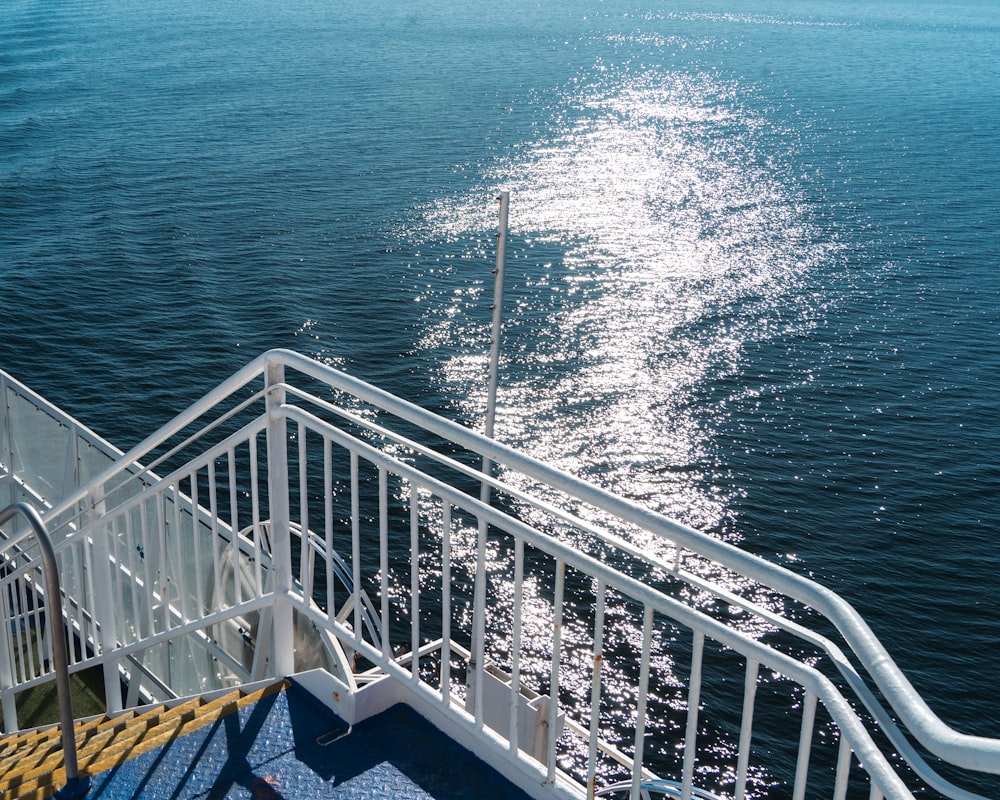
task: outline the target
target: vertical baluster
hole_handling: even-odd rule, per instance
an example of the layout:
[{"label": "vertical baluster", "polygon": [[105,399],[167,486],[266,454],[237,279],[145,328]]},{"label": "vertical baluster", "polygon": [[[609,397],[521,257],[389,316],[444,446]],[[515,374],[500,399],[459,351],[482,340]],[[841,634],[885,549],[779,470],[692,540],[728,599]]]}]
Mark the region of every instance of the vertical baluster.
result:
[{"label": "vertical baluster", "polygon": [[817,699],[816,694],[806,689],[803,705],[803,713],[793,795],[793,800],[805,800],[808,769]]},{"label": "vertical baluster", "polygon": [[556,763],[557,718],[559,704],[559,699],[561,647],[565,582],[565,562],[558,559],[556,563],[552,653],[550,667],[550,685],[548,714],[547,779],[549,783],[555,783]]},{"label": "vertical baluster", "polygon": [[84,578],[82,567],[82,553],[86,546],[86,539],[78,540],[74,543],[72,550],[66,552],[73,552],[72,566],[78,598],[76,606],[76,621],[82,639],[88,636],[85,608],[87,600],[85,595]]},{"label": "vertical baluster", "polygon": [[[43,607],[39,597],[37,589],[43,576],[43,571],[39,571],[32,589],[33,599],[32,608],[28,609],[29,620],[28,624],[29,628],[35,631],[35,649],[38,659],[38,675],[45,674],[45,664],[55,665],[51,657],[52,649],[51,638],[42,634],[46,628],[43,615]],[[45,590],[46,596],[52,590],[46,583]],[[60,621],[58,630],[62,631],[62,621]]]},{"label": "vertical baluster", "polygon": [[419,487],[411,481],[409,488],[410,521],[411,577],[411,677],[416,682],[419,678],[419,660],[418,656],[420,641],[419,590],[420,557],[419,542]]},{"label": "vertical baluster", "polygon": [[[73,615],[72,606],[76,605],[70,601],[71,595],[67,588],[65,581],[70,572],[68,566],[68,548],[63,548],[56,554],[57,567],[61,582],[63,595],[62,601],[65,626],[68,636],[73,637]],[[80,654],[77,648],[71,645],[66,648],[67,663],[69,667],[76,664],[84,654]],[[52,653],[50,649],[48,657],[52,658]],[[72,637],[67,641],[72,644]]]},{"label": "vertical baluster", "polygon": [[324,436],[323,457],[324,503],[324,529],[326,553],[325,564],[326,590],[326,603],[327,615],[331,620],[336,618],[337,610],[335,601],[336,597],[333,564],[334,545],[333,536],[334,531],[333,512],[332,465],[332,448],[330,439]]},{"label": "vertical baluster", "polygon": [[[512,653],[510,699],[509,750],[515,754],[519,746],[520,675],[520,660],[522,629],[523,586],[524,564],[524,540],[517,536],[515,540],[514,563],[514,592],[512,612]],[[533,743],[527,743],[530,748]]]},{"label": "vertical baluster", "polygon": [[441,666],[441,684],[442,700],[446,708],[450,706],[451,658],[451,537],[452,530],[451,504],[443,500],[442,507],[442,641]]},{"label": "vertical baluster", "polygon": [[[63,610],[67,634],[71,637],[73,636],[73,619],[72,604],[70,600],[71,594],[66,583],[67,577],[70,573],[67,564],[67,557],[68,549],[63,549],[55,554],[58,573],[62,584],[63,602]],[[66,649],[67,665],[71,666],[77,663],[80,659],[77,648],[69,645]],[[50,648],[47,652],[47,656],[51,661],[52,653]],[[51,649],[51,642],[47,640],[47,644]]]},{"label": "vertical baluster", "polygon": [[851,763],[852,750],[845,735],[841,731],[840,736],[838,758],[836,770],[836,778],[834,800],[846,800],[849,775]]},{"label": "vertical baluster", "polygon": [[149,544],[149,526],[148,501],[140,503],[139,509],[139,545],[142,549],[137,551],[145,585],[142,593],[145,606],[146,624],[146,635],[153,635],[155,631],[154,608],[153,596],[156,591],[155,578],[151,576],[152,564],[154,554],[150,551],[148,559],[146,551]]},{"label": "vertical baluster", "polygon": [[[95,569],[93,559],[93,545],[87,536],[80,544],[80,548],[83,554],[83,574],[84,582],[81,586],[83,597],[80,602],[90,611],[91,620],[88,624],[93,641],[97,643],[103,643],[104,639],[97,629],[95,617],[100,615],[100,607],[97,593],[94,584]],[[98,529],[95,534],[95,538],[105,533]],[[103,652],[103,644],[97,644],[98,648]]]},{"label": "vertical baluster", "polygon": [[682,800],[690,800],[692,795],[694,767],[696,759],[697,745],[697,729],[699,710],[702,675],[702,667],[704,648],[704,633],[696,631],[693,638],[692,665],[688,696],[688,709],[683,766],[682,789]]},{"label": "vertical baluster", "polygon": [[387,473],[385,467],[379,466],[379,533],[380,581],[380,601],[381,631],[383,654],[386,658],[392,658],[392,649],[390,639],[389,594],[388,531],[388,486]]},{"label": "vertical baluster", "polygon": [[[24,573],[22,577],[15,581],[14,585],[17,598],[16,602],[17,612],[13,626],[16,630],[18,649],[21,656],[23,680],[29,680],[36,677],[35,661],[30,632],[30,620],[27,609],[28,605],[26,584],[30,571]],[[41,578],[41,570],[35,570],[34,583]]]},{"label": "vertical baluster", "polygon": [[[211,520],[211,528],[210,532],[211,544],[213,587],[213,593],[222,590],[220,540],[218,500],[217,496],[218,486],[216,472],[216,462],[214,459],[208,463],[208,473],[207,477],[209,498],[209,508]],[[213,597],[212,610],[218,610],[222,604]]]},{"label": "vertical baluster", "polygon": [[176,588],[177,599],[182,625],[192,618],[188,610],[188,602],[184,563],[185,549],[181,533],[180,512],[181,498],[180,481],[167,487],[172,499],[173,540],[175,552],[174,557],[168,564],[172,566],[170,572]]},{"label": "vertical baluster", "polygon": [[736,781],[735,800],[744,800],[746,788],[752,732],[752,728],[755,699],[759,669],[759,662],[754,659],[748,658],[746,668],[742,717],[738,757]]},{"label": "vertical baluster", "polygon": [[595,795],[598,746],[600,731],[600,715],[602,691],[603,647],[603,633],[606,597],[606,586],[603,580],[599,579],[597,584],[593,641],[593,667],[591,697],[591,709],[589,739],[589,750],[587,784],[587,800],[593,800]]},{"label": "vertical baluster", "polygon": [[[125,595],[124,585],[126,580],[126,575],[122,562],[123,550],[128,553],[128,540],[127,535],[128,517],[126,513],[120,517],[117,523],[119,527],[119,534],[112,535],[109,527],[109,541],[114,550],[115,569],[111,573],[114,584],[115,600],[118,608],[121,613],[122,624],[119,628],[119,633],[123,641],[127,638],[129,627],[129,619],[125,613],[126,606],[124,601]],[[134,608],[130,617],[134,619]]]},{"label": "vertical baluster", "polygon": [[[35,631],[35,650],[38,662],[38,675],[45,674],[45,664],[55,665],[51,658],[52,646],[50,637],[42,635],[45,629],[42,604],[38,594],[37,588],[42,585],[43,570],[40,570],[32,589],[33,599],[32,608],[28,609],[28,627]],[[47,596],[52,589],[45,583],[45,592]],[[62,630],[63,621],[59,621],[59,630]]]},{"label": "vertical baluster", "polygon": [[[6,599],[9,603],[9,615],[5,617],[11,632],[9,639],[10,643],[12,674],[12,684],[16,685],[23,682],[25,678],[23,674],[23,660],[19,627],[16,623],[19,600],[16,582],[8,576],[5,591]],[[16,568],[16,562],[9,567],[12,573]]]},{"label": "vertical baluster", "polygon": [[230,553],[231,567],[234,584],[234,605],[239,605],[242,601],[242,583],[241,579],[239,537],[240,526],[238,502],[236,462],[235,457],[235,449],[229,449],[228,454],[228,469],[230,512],[232,535],[232,545]]},{"label": "vertical baluster", "polygon": [[[162,626],[162,631],[168,631],[172,628],[169,610],[170,600],[170,585],[167,570],[168,561],[167,554],[167,515],[166,498],[164,492],[160,491],[155,494],[157,520],[158,540],[157,544],[158,556],[157,570],[158,574],[158,588],[161,593],[161,599],[160,606],[163,617]],[[88,551],[84,543],[82,550],[85,558]]]},{"label": "vertical baluster", "polygon": [[[127,567],[131,576],[131,583],[128,591],[131,602],[132,612],[132,625],[133,641],[143,638],[142,626],[144,619],[142,580],[140,576],[140,563],[137,549],[133,515],[138,513],[138,509],[133,509],[124,517],[125,535],[125,549],[128,558]],[[122,630],[123,640],[126,635],[127,630]],[[73,664],[73,654],[70,654],[70,660]]]},{"label": "vertical baluster", "polygon": [[[360,642],[363,637],[361,629],[361,503],[359,495],[360,491],[358,477],[358,454],[352,450],[351,455],[351,556],[352,582],[354,586],[354,637]],[[379,498],[379,526],[384,525],[385,513],[381,507],[385,504]],[[383,604],[382,628],[385,629],[388,614],[385,610],[385,598]],[[384,477],[380,471],[379,476],[379,494],[383,494]]]},{"label": "vertical baluster", "polygon": [[350,456],[351,508],[352,553],[353,610],[353,621],[355,639],[360,642],[363,638],[361,603],[360,599],[362,588],[360,535],[359,460],[357,452],[352,450]]},{"label": "vertical baluster", "polygon": [[314,551],[310,541],[309,530],[310,525],[309,514],[308,468],[307,451],[307,430],[300,421],[297,425],[298,446],[300,519],[300,570],[299,581],[303,589],[303,595],[307,601],[312,598],[314,555]]},{"label": "vertical baluster", "polygon": [[204,561],[202,528],[199,501],[199,482],[198,471],[196,470],[190,474],[192,511],[192,534],[195,557],[195,572],[196,590],[195,594],[197,606],[195,617],[199,618],[209,611],[209,607],[205,600]]},{"label": "vertical baluster", "polygon": [[476,579],[474,589],[473,614],[473,626],[471,648],[471,659],[469,665],[469,675],[475,725],[480,730],[484,724],[483,691],[482,681],[484,672],[485,648],[485,618],[486,574],[486,548],[488,523],[482,518],[478,520],[477,533]]},{"label": "vertical baluster", "polygon": [[251,437],[248,442],[249,447],[251,489],[252,535],[254,550],[255,585],[253,596],[259,597],[265,592],[262,571],[262,530],[260,514],[260,503],[258,465],[258,457],[256,437]]},{"label": "vertical baluster", "polygon": [[651,654],[653,609],[649,607],[644,607],[642,641],[642,649],[640,661],[640,673],[638,690],[636,727],[634,743],[634,754],[632,772],[632,784],[630,792],[630,800],[639,800],[644,758],[644,746]]}]

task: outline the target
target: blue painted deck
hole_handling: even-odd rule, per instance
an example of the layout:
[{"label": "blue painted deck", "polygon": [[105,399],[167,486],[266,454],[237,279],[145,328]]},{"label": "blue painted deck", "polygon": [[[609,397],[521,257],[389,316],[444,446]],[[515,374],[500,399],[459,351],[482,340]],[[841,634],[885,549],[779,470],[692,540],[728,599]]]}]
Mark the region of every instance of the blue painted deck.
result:
[{"label": "blue painted deck", "polygon": [[471,753],[457,745],[408,707],[400,704],[356,726],[350,734],[327,746],[319,746],[315,739],[348,726],[302,688],[293,684],[287,691],[276,693],[195,733],[183,736],[94,778],[89,798],[160,800],[222,800],[310,800],[314,798],[432,800],[529,800],[528,796]]}]

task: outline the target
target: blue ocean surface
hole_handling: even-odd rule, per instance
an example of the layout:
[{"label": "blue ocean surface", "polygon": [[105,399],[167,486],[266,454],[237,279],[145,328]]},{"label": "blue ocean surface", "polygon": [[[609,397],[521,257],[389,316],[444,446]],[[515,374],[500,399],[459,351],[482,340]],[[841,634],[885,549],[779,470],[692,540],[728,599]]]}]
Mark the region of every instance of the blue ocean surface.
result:
[{"label": "blue ocean surface", "polygon": [[936,713],[963,732],[1000,737],[998,706],[1000,419],[1000,7],[997,1],[623,0],[259,1],[5,0],[0,27],[0,365],[119,446],[128,447],[268,347],[294,348],[472,426],[482,425],[497,193],[511,192],[506,311],[497,437],[587,478],[821,581],[856,605]]}]

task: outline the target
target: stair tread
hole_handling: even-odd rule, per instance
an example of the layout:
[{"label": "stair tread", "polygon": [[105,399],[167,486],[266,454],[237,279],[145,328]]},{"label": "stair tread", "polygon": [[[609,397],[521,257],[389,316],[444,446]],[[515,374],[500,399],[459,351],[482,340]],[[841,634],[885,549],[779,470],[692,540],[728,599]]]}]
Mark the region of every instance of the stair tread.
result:
[{"label": "stair tread", "polygon": [[[279,681],[246,694],[239,687],[208,702],[195,697],[173,707],[158,705],[147,710],[137,709],[112,717],[99,717],[77,725],[75,729],[78,751],[78,761],[81,774],[96,775],[179,737],[197,730],[221,718],[287,687],[288,681]],[[65,781],[58,725],[41,733],[32,731],[25,741],[30,744],[30,753],[24,754],[19,748],[0,759],[0,791],[6,800],[41,800],[51,796]],[[4,769],[5,759],[11,763]]]}]

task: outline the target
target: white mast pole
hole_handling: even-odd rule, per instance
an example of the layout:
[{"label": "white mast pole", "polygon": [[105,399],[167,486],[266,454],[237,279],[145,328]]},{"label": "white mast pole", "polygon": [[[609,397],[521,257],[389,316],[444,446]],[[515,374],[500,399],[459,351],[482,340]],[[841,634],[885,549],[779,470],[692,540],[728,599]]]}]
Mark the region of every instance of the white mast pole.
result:
[{"label": "white mast pole", "polygon": [[[473,714],[477,728],[484,724],[483,683],[486,604],[486,545],[488,524],[481,518],[478,527],[477,563],[473,607],[473,626],[470,658],[468,663],[466,710]],[[496,406],[502,314],[504,274],[509,198],[509,192],[503,191],[499,197],[499,224],[497,236],[498,243],[496,261],[491,344],[485,429],[486,436],[493,438]],[[484,477],[481,487],[480,501],[488,505],[491,497],[491,488],[486,478],[492,474],[492,461],[484,455],[482,470]]]},{"label": "white mast pole", "polygon": [[[502,191],[499,196],[499,222],[497,240],[494,297],[492,308],[492,336],[489,363],[488,388],[485,424],[485,436],[492,438],[494,434],[502,322],[504,278],[508,225],[509,191]],[[489,486],[484,481],[481,499],[485,502],[489,503]],[[490,474],[492,465],[490,459],[484,458],[483,469],[484,474]]]}]

